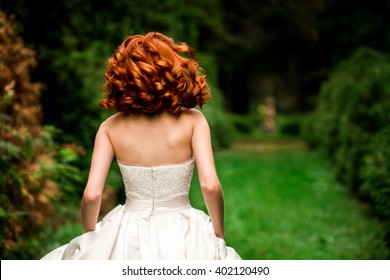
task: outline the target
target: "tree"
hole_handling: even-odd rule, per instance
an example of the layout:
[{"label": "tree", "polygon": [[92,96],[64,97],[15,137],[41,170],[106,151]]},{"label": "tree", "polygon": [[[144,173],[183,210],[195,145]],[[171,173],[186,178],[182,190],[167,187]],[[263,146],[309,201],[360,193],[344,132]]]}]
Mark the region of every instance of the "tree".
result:
[{"label": "tree", "polygon": [[315,100],[321,85],[328,77],[334,66],[360,46],[367,46],[389,53],[390,39],[389,20],[390,4],[388,0],[375,1],[371,3],[362,0],[346,1],[331,0],[327,1],[319,0],[314,1],[310,0],[301,1],[293,0],[274,0],[254,1],[245,0],[241,1],[223,1],[222,5],[224,9],[224,25],[228,34],[225,38],[226,46],[219,53],[219,60],[221,64],[221,79],[220,86],[226,95],[231,112],[246,113],[254,108],[269,95],[276,97],[278,107],[282,112],[307,111],[313,109],[315,105]]},{"label": "tree", "polygon": [[[62,192],[57,183],[61,181],[65,187],[69,178],[77,179],[78,170],[64,162],[69,159],[69,155],[75,155],[72,148],[61,149],[52,141],[52,130],[42,127],[41,120],[42,112],[40,102],[42,84],[31,81],[30,72],[36,64],[35,53],[32,49],[25,47],[24,42],[15,32],[16,28],[13,19],[8,17],[5,13],[0,12],[0,134],[0,168],[1,172],[0,181],[0,216],[1,222],[0,249],[2,258],[26,258],[35,254],[26,248],[24,237],[33,235],[44,226],[46,221],[54,212],[55,208],[52,203],[53,198],[59,199]],[[67,176],[57,176],[64,170]]]}]

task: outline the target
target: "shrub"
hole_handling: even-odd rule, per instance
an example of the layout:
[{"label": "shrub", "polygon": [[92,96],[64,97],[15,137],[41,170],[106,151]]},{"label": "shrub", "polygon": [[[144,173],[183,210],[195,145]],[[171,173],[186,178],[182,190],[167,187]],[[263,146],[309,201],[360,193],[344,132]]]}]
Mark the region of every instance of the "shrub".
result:
[{"label": "shrub", "polygon": [[306,136],[310,134],[306,139],[314,146],[316,146],[337,162],[338,178],[353,189],[357,189],[361,183],[360,172],[363,157],[367,152],[368,143],[372,137],[390,123],[390,87],[388,80],[390,73],[390,58],[369,48],[361,48],[352,54],[350,58],[340,64],[333,72],[329,80],[323,85],[317,101],[317,107],[310,119],[311,126],[305,128]]},{"label": "shrub", "polygon": [[380,217],[390,220],[390,161],[389,163],[390,155],[390,127],[386,127],[379,133],[373,136],[368,147],[368,152],[363,159],[362,172],[361,176],[363,182],[359,192],[363,195],[373,202],[373,206]]},{"label": "shrub", "polygon": [[35,54],[33,50],[25,47],[21,39],[15,33],[15,27],[11,19],[7,17],[4,13],[0,13],[0,106],[0,220],[1,224],[0,239],[0,255],[2,259],[13,258],[27,258],[32,257],[33,252],[26,249],[26,238],[34,235],[45,226],[47,220],[55,212],[56,208],[52,199],[59,199],[66,190],[65,186],[77,187],[78,169],[72,166],[72,158],[78,157],[76,150],[69,147],[62,148],[53,141],[54,130],[41,125],[41,117],[42,113],[40,104],[41,84],[30,81],[30,70],[35,64]]},{"label": "shrub", "polygon": [[293,115],[279,115],[276,117],[277,127],[278,131],[283,135],[294,136],[300,137],[302,133],[302,129],[303,123],[306,118],[306,114],[295,114]]},{"label": "shrub", "polygon": [[390,222],[390,176],[388,159],[390,158],[390,85],[389,81],[390,73],[390,57],[372,49],[363,47],[354,52],[351,56],[336,67],[329,79],[322,87],[317,100],[317,108],[312,114],[309,121],[305,122],[305,136],[310,145],[321,150],[335,162],[337,173],[337,178],[346,185],[356,194],[369,201],[378,216]]},{"label": "shrub", "polygon": [[36,257],[33,251],[26,251],[27,240],[40,232],[46,225],[49,218],[53,215],[64,200],[68,203],[80,182],[79,170],[72,165],[78,157],[77,150],[70,147],[61,147],[53,142],[53,130],[47,127],[42,128],[42,136],[34,137],[24,127],[16,128],[10,126],[5,115],[0,113],[1,124],[0,129],[0,164],[1,168],[0,185],[0,214],[1,226],[0,243],[2,259],[27,259]]}]

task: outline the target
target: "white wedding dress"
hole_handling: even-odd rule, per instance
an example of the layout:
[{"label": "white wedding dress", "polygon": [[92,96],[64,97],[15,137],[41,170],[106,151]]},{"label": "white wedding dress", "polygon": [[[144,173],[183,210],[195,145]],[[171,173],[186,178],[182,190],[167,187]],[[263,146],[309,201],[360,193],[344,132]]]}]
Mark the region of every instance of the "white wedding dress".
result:
[{"label": "white wedding dress", "polygon": [[160,260],[198,260],[241,259],[234,249],[227,246],[224,240],[216,237],[209,216],[202,211],[194,208],[189,204],[189,190],[194,168],[195,159],[193,158],[182,163],[152,167],[133,166],[118,162],[125,186],[126,200],[125,205],[119,205],[108,213],[97,225],[95,231],[85,233],[73,239],[69,243],[55,249],[44,256],[42,260],[77,259],[89,259],[102,260],[107,259]]}]

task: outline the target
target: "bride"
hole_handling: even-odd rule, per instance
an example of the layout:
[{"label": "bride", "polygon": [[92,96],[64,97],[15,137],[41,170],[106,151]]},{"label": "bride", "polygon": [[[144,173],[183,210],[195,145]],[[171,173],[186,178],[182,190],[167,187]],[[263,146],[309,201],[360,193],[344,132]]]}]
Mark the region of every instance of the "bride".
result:
[{"label": "bride", "polygon": [[[210,98],[210,92],[206,82],[206,77],[195,59],[193,50],[184,43],[176,43],[170,38],[160,33],[152,32],[145,35],[130,36],[118,47],[114,55],[108,61],[105,86],[105,95],[100,102],[100,107],[116,110],[115,114],[102,123],[96,135],[89,176],[82,199],[81,211],[84,234],[76,237],[68,243],[46,254],[42,259],[148,259],[242,259],[234,249],[226,245],[224,226],[224,202],[222,189],[216,172],[212,150],[209,126],[202,112],[194,108],[203,106]],[[124,205],[119,205],[111,211],[98,223],[98,217],[103,190],[110,166],[115,156],[120,169],[125,187],[126,201]],[[200,184],[208,214],[191,206],[188,195],[193,172],[196,165]]]}]

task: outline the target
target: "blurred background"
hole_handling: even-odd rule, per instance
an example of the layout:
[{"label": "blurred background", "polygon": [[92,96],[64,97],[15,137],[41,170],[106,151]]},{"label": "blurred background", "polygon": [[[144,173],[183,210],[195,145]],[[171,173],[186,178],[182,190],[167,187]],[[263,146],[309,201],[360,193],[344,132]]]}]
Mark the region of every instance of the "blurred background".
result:
[{"label": "blurred background", "polygon": [[[0,204],[0,252],[2,259],[37,259],[81,232],[79,213],[80,200],[89,169],[91,150],[99,123],[114,112],[100,109],[97,103],[101,97],[106,62],[123,39],[130,35],[157,31],[187,43],[196,50],[198,60],[206,71],[213,98],[203,109],[211,127],[217,166],[226,197],[226,227],[228,242],[246,259],[387,259],[390,253],[390,1],[337,0],[265,0],[259,1],[193,0],[118,0],[112,1],[90,0],[60,0],[54,1],[0,0]],[[107,183],[101,214],[107,213],[115,204],[123,202],[122,183],[117,166],[113,164]],[[205,210],[195,175],[191,194],[194,206]]]}]

